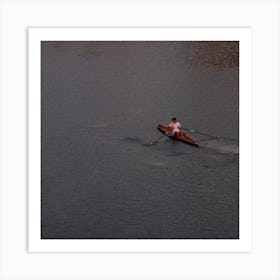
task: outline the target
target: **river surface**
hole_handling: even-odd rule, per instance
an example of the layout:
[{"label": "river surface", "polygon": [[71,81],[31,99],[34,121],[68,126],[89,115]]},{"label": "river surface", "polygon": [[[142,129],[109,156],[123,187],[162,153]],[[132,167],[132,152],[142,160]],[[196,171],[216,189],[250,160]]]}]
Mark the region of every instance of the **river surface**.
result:
[{"label": "river surface", "polygon": [[[84,239],[161,238],[196,239],[239,238],[239,154],[238,150],[239,128],[239,71],[238,42],[67,42],[42,42],[41,130],[41,165],[42,238]],[[158,124],[168,125],[174,115],[187,128],[225,139],[212,139],[198,133],[187,133],[192,139],[203,140],[199,149],[164,136],[154,145],[149,144],[161,136],[157,128]]]}]

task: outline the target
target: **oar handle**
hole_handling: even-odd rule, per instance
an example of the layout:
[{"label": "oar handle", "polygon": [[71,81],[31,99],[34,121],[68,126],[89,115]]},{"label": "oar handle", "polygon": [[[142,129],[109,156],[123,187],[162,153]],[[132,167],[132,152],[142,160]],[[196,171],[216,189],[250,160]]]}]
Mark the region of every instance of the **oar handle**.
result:
[{"label": "oar handle", "polygon": [[184,128],[181,128],[181,129],[192,132],[192,133],[196,132],[192,129]]}]

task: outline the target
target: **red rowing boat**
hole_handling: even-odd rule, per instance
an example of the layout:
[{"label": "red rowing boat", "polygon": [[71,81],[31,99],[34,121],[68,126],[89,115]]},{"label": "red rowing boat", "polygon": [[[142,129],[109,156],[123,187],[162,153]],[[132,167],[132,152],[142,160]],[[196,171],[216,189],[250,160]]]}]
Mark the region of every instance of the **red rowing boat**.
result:
[{"label": "red rowing boat", "polygon": [[170,127],[162,126],[163,125],[158,125],[158,129],[163,133],[170,137],[170,138],[184,142],[188,144],[193,145],[197,147],[199,147],[198,143],[186,135],[185,133],[181,132],[182,136],[180,137],[176,136],[172,136],[171,134],[172,130]]}]

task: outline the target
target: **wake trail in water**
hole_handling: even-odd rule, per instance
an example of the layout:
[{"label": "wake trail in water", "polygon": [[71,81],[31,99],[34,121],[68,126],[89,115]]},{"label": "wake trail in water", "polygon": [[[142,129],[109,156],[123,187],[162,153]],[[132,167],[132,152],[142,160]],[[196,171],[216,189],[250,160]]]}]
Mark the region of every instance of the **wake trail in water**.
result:
[{"label": "wake trail in water", "polygon": [[205,140],[200,142],[198,141],[199,146],[205,148],[211,149],[221,153],[226,153],[239,154],[239,144],[237,140],[226,139],[220,140],[222,139],[211,139],[209,140]]},{"label": "wake trail in water", "polygon": [[199,147],[207,148],[213,150],[217,151],[215,152],[226,153],[239,154],[239,140],[237,139],[225,137],[225,138],[212,135],[201,132],[188,129],[185,128],[186,134],[198,143]]}]

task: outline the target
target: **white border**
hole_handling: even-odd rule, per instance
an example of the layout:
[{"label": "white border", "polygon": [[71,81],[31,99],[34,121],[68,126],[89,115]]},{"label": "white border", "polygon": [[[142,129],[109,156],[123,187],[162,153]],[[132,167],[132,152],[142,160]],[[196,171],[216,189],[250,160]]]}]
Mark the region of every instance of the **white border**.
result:
[{"label": "white border", "polygon": [[[29,166],[28,170],[29,186],[29,223],[28,248],[29,252],[249,252],[252,248],[251,224],[252,216],[251,202],[252,174],[252,94],[251,88],[252,78],[251,59],[252,55],[251,40],[251,28],[184,28],[180,27],[142,28],[29,28],[29,90],[28,105],[29,109],[28,124],[28,146]],[[236,240],[173,240],[99,240],[52,240],[40,239],[40,186],[41,182],[40,169],[40,96],[41,89],[40,80],[40,44],[44,40],[49,41],[54,40],[81,41],[79,40],[95,41],[108,40],[112,41],[127,40],[149,40],[153,41],[170,40],[194,40],[211,40],[220,41],[231,40],[240,41],[240,163],[240,238]]]}]

